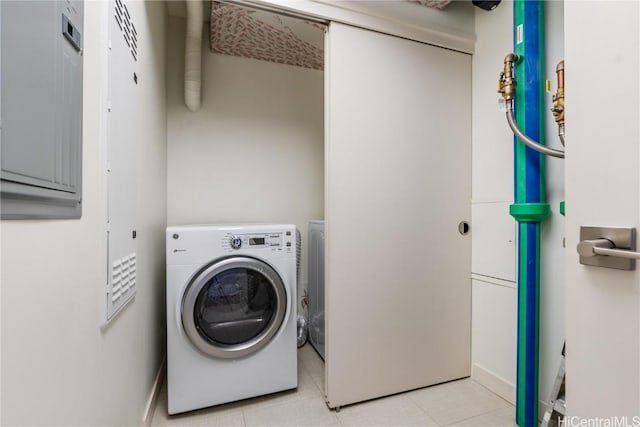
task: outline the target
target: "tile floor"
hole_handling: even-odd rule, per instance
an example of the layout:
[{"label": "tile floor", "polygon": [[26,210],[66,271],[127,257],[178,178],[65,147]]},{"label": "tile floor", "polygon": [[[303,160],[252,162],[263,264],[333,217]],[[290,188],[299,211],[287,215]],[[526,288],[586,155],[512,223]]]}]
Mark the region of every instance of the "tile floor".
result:
[{"label": "tile floor", "polygon": [[324,385],[324,363],[308,343],[298,351],[299,384],[298,389],[172,416],[167,415],[166,383],[163,388],[152,421],[152,426],[225,426],[244,426],[248,427],[261,426],[394,426],[509,427],[513,426],[514,407],[472,380],[466,379],[348,406],[337,412],[327,409],[322,392]]}]

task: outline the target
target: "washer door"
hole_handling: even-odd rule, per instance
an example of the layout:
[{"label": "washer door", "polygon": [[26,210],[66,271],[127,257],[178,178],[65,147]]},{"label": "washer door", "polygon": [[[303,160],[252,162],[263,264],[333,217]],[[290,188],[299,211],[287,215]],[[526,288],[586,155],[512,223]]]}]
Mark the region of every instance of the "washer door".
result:
[{"label": "washer door", "polygon": [[233,358],[242,357],[256,352],[265,347],[279,330],[285,317],[287,305],[287,294],[282,280],[275,270],[264,262],[257,259],[245,257],[233,257],[216,261],[196,275],[191,281],[183,297],[181,314],[184,330],[191,341],[199,350],[208,355],[221,358]]}]

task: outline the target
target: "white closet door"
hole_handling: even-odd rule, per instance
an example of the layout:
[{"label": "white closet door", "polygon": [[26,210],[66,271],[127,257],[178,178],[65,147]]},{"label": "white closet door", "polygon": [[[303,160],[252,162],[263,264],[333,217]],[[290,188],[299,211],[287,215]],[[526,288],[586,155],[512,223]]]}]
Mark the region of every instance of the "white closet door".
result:
[{"label": "white closet door", "polygon": [[326,333],[326,393],[329,406],[335,407],[464,377],[470,376],[470,329],[471,307],[470,279],[471,237],[458,232],[459,222],[470,220],[471,182],[471,56],[461,53],[365,30],[332,23],[329,30],[326,57],[327,134],[326,145]]}]

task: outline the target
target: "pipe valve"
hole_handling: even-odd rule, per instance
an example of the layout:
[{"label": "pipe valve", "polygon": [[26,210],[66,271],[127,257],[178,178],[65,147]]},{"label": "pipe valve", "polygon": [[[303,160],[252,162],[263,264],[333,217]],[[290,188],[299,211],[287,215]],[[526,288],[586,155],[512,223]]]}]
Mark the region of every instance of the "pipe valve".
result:
[{"label": "pipe valve", "polygon": [[563,146],[565,145],[565,107],[564,84],[564,59],[558,63],[556,69],[558,89],[556,93],[553,97],[553,106],[551,109],[558,127],[558,134]]},{"label": "pipe valve", "polygon": [[501,72],[498,84],[498,92],[501,93],[505,101],[512,101],[515,96],[517,83],[514,77],[513,67],[514,63],[518,60],[518,55],[510,53],[505,56],[504,63],[504,68],[503,72]]},{"label": "pipe valve", "polygon": [[564,113],[565,109],[564,100],[564,61],[560,61],[556,68],[557,80],[558,88],[556,93],[553,97],[553,106],[551,110],[558,125],[564,127]]},{"label": "pipe valve", "polygon": [[[519,56],[513,53],[510,53],[505,56],[504,63],[504,69],[501,73],[498,83],[498,91],[502,96],[504,100],[504,104],[507,121],[515,136],[523,143],[530,148],[542,154],[559,158],[564,158],[564,151],[554,149],[541,144],[529,137],[518,128],[514,113],[514,99],[516,95],[516,89],[517,83],[514,73],[514,64],[520,60]],[[559,132],[561,141],[564,146],[564,123],[560,128]],[[558,104],[558,108],[564,107],[563,99],[564,99],[563,91],[561,91],[562,99],[562,105]],[[564,87],[564,83],[562,79],[562,87]]]}]

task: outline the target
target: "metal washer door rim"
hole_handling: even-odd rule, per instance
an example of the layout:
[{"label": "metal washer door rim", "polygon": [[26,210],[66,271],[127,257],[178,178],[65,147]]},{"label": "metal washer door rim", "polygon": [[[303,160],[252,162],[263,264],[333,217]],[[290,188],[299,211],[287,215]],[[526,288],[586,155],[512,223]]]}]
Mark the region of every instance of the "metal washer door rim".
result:
[{"label": "metal washer door rim", "polygon": [[[258,351],[265,347],[278,332],[286,315],[287,303],[287,292],[282,280],[276,271],[263,261],[248,257],[232,257],[216,261],[198,273],[189,283],[182,299],[181,318],[184,330],[192,344],[205,355],[221,358],[237,358],[249,355]],[[243,268],[255,271],[266,277],[274,289],[276,296],[276,311],[266,328],[261,333],[249,340],[235,345],[229,345],[211,342],[202,337],[197,328],[194,318],[194,311],[197,298],[203,288],[212,278],[221,273],[234,268]]]}]

